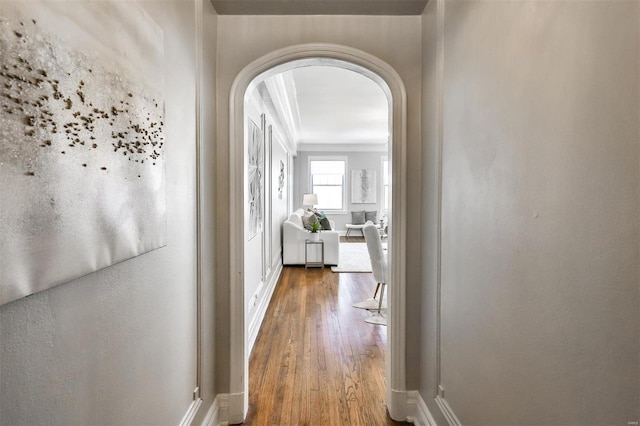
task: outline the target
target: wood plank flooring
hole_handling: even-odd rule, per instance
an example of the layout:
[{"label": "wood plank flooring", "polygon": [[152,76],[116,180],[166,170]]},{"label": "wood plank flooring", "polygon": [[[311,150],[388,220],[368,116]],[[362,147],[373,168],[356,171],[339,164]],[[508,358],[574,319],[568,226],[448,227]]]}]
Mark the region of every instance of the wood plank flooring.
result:
[{"label": "wood plank flooring", "polygon": [[353,308],[353,303],[372,297],[376,285],[371,273],[332,273],[330,268],[306,270],[302,267],[285,267],[269,307],[250,358],[249,387],[249,412],[244,425],[386,425],[407,424],[395,422],[388,417],[385,405],[385,347],[387,339],[387,327],[365,323],[364,319],[371,314],[367,311]]}]

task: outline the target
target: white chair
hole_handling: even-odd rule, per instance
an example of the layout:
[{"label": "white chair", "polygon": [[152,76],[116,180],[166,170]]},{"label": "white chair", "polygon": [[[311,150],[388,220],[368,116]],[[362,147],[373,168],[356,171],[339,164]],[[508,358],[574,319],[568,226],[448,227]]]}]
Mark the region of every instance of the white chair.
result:
[{"label": "white chair", "polygon": [[377,307],[377,312],[365,320],[368,323],[386,325],[386,319],[381,312],[388,275],[388,266],[386,254],[383,249],[380,235],[377,227],[371,222],[367,222],[363,228],[363,232],[366,242],[372,267],[373,276],[377,283],[376,290],[374,294],[374,300],[380,287],[380,295]]}]

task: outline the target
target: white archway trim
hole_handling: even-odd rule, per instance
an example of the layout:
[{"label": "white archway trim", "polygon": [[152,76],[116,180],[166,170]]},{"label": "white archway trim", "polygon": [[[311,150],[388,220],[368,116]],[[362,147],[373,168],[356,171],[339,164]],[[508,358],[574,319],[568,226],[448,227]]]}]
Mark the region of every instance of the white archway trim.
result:
[{"label": "white archway trim", "polygon": [[400,76],[390,65],[376,57],[360,50],[340,45],[315,43],[296,45],[274,51],[250,63],[236,77],[230,91],[229,153],[230,157],[230,247],[230,383],[228,407],[228,420],[232,423],[243,422],[248,408],[248,355],[246,351],[244,291],[243,281],[244,253],[243,202],[244,180],[244,95],[257,77],[264,77],[282,71],[280,66],[290,62],[326,60],[327,64],[348,68],[372,78],[385,92],[390,102],[389,114],[392,125],[392,148],[391,152],[392,176],[392,229],[390,245],[390,258],[391,282],[389,286],[389,315],[387,371],[387,406],[391,417],[397,420],[405,420],[409,414],[407,410],[406,365],[406,255],[406,183],[407,179],[406,140],[407,128],[406,91]]}]

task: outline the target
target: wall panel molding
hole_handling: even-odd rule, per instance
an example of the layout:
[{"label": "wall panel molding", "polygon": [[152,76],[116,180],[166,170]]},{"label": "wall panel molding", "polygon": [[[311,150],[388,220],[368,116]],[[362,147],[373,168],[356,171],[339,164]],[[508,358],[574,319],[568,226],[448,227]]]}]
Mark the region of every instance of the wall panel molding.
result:
[{"label": "wall panel molding", "polygon": [[281,274],[283,267],[281,262],[272,266],[273,273],[271,274],[265,287],[262,293],[262,297],[259,297],[258,306],[254,314],[254,317],[250,320],[247,335],[248,333],[248,339],[247,343],[248,347],[248,353],[250,354],[256,339],[270,302]]},{"label": "wall panel molding", "polygon": [[459,421],[457,417],[448,403],[443,397],[437,396],[435,399],[435,401],[450,426],[462,426],[461,422]]},{"label": "wall panel molding", "polygon": [[226,416],[228,396],[225,394],[218,394],[209,408],[206,415],[201,424],[201,426],[209,426],[228,425],[228,421],[223,418]]},{"label": "wall panel molding", "polygon": [[202,404],[202,399],[198,398],[192,402],[187,411],[181,420],[178,426],[187,426],[191,425],[197,414],[199,409]]},{"label": "wall panel molding", "polygon": [[407,419],[409,421],[419,426],[438,426],[433,416],[427,406],[419,391],[414,390],[407,392],[407,410],[410,414]]}]

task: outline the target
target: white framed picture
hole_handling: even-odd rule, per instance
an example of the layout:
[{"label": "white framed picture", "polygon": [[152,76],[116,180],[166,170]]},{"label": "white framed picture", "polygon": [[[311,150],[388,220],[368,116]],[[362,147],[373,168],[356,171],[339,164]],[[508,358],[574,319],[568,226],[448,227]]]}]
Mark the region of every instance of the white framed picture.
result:
[{"label": "white framed picture", "polygon": [[376,170],[370,169],[362,169],[358,170],[352,170],[351,177],[351,202],[354,203],[369,204],[377,202],[376,191],[377,193],[376,184]]}]

